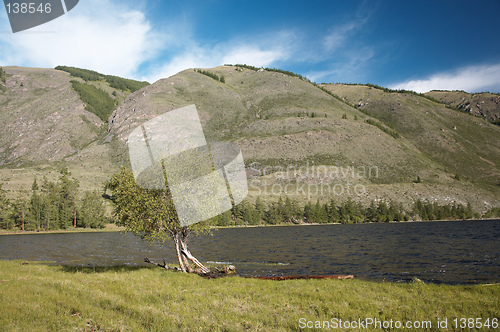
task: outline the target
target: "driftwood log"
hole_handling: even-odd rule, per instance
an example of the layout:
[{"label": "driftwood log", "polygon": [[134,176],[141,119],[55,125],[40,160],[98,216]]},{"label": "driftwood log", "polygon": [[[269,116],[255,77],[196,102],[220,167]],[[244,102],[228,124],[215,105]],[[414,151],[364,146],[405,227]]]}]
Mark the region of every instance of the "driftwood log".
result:
[{"label": "driftwood log", "polygon": [[[257,276],[245,277],[250,278],[265,280],[273,280],[280,281],[284,280],[305,279],[336,279],[340,280],[347,279],[354,279],[354,275],[300,275],[296,276],[267,276],[261,277]],[[197,269],[189,271],[199,275],[205,278],[212,279],[221,277],[232,276],[236,275],[236,268],[232,265],[227,266],[227,268],[224,264],[222,270],[216,267],[211,270],[209,269]],[[144,260],[147,263],[155,265],[165,269],[170,270],[183,271],[177,267],[171,267],[166,264],[165,260],[163,260],[163,264],[152,261],[146,257]]]},{"label": "driftwood log", "polygon": [[347,279],[354,279],[354,275],[301,275],[297,276],[279,276],[257,277],[249,277],[247,278],[252,278],[266,280],[275,280],[280,281],[284,280],[303,279],[336,279],[340,280]]}]

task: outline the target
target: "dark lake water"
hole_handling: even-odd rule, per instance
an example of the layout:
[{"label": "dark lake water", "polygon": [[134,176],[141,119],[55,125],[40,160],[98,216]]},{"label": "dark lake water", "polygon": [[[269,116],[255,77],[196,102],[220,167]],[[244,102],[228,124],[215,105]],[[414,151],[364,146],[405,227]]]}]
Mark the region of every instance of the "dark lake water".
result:
[{"label": "dark lake water", "polygon": [[[202,262],[235,265],[239,274],[245,276],[299,275],[352,274],[357,278],[377,280],[406,281],[416,277],[427,282],[459,284],[476,283],[500,283],[500,220],[472,221],[367,224],[236,228],[221,229],[213,232],[213,236],[192,237],[189,244],[192,253]],[[0,259],[18,259],[52,261],[58,264],[92,266],[115,265],[142,265],[144,257],[160,261],[165,258],[167,262],[176,263],[174,244],[149,244],[130,234],[112,233],[85,233],[6,235],[0,236]]]}]

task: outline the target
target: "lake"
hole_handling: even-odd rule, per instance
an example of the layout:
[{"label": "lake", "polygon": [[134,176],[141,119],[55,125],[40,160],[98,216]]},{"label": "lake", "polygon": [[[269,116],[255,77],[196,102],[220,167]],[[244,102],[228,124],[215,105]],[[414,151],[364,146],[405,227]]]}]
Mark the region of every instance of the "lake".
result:
[{"label": "lake", "polygon": [[[427,282],[457,284],[480,283],[500,283],[500,220],[478,220],[474,221],[458,221],[364,224],[226,228],[213,231],[213,236],[191,237],[189,243],[191,251],[201,262],[235,265],[240,276],[304,275],[352,274],[357,278],[373,280],[408,281],[415,277]],[[159,244],[150,244],[133,235],[117,232],[101,233],[90,233],[0,235],[0,259],[53,261],[58,264],[78,266],[142,265],[145,257],[161,262],[163,258],[172,263],[177,262],[173,243]]]}]

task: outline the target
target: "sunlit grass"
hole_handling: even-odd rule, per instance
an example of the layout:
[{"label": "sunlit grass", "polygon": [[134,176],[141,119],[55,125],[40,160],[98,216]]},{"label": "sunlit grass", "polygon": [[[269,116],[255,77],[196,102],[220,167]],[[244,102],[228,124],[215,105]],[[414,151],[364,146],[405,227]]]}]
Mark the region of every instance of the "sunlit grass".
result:
[{"label": "sunlit grass", "polygon": [[270,331],[299,330],[299,318],[312,321],[339,318],[343,320],[356,320],[370,317],[382,320],[430,320],[435,324],[438,318],[471,317],[495,318],[500,316],[500,285],[451,286],[447,285],[431,285],[418,282],[403,284],[372,282],[357,280],[304,280],[274,281],[232,277],[208,280],[198,276],[167,271],[159,268],[127,267],[91,268],[50,266],[37,263],[22,264],[18,261],[0,261],[0,331],[168,331],[172,330],[199,331]]}]

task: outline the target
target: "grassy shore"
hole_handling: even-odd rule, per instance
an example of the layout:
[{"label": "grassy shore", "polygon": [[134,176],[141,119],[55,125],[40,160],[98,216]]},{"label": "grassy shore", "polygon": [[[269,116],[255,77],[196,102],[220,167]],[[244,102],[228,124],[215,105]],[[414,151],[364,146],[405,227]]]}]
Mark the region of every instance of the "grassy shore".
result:
[{"label": "grassy shore", "polygon": [[163,270],[159,268],[129,267],[91,268],[51,266],[32,262],[0,261],[0,331],[245,331],[297,331],[304,327],[307,331],[318,330],[307,328],[321,322],[356,321],[368,319],[387,321],[415,322],[430,321],[430,328],[417,330],[437,330],[437,322],[448,319],[448,330],[455,330],[452,319],[469,318],[480,318],[484,321],[500,317],[500,285],[455,286],[427,284],[417,281],[407,284],[382,283],[357,280],[303,280],[273,281],[231,277],[208,280],[198,276]]}]

